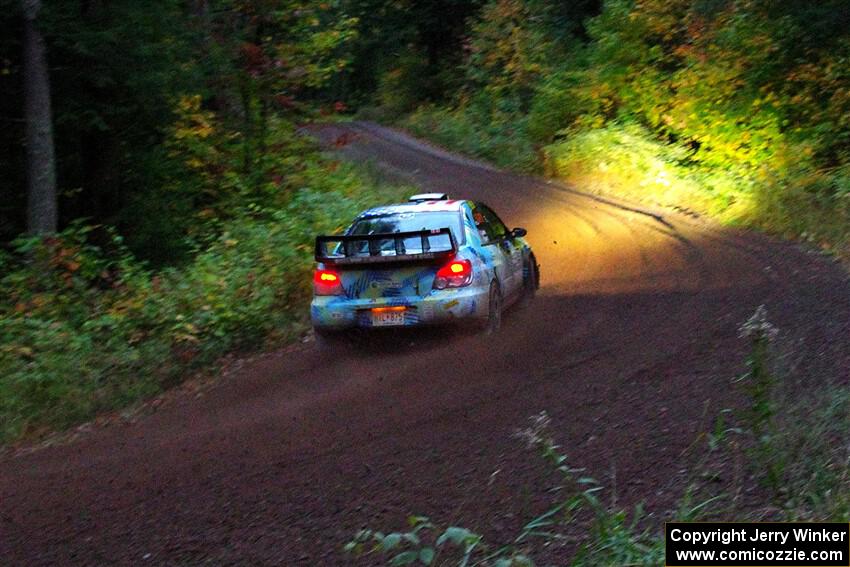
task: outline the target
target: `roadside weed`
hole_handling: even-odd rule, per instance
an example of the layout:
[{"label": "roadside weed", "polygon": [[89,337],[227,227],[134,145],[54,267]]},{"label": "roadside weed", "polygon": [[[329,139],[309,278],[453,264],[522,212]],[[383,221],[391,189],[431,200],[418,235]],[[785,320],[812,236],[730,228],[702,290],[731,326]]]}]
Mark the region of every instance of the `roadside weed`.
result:
[{"label": "roadside weed", "polygon": [[[827,384],[811,391],[790,391],[791,377],[778,375],[772,357],[772,344],[779,331],[768,321],[765,306],[760,306],[755,313],[740,329],[740,336],[750,341],[751,347],[747,362],[748,371],[736,380],[746,395],[746,406],[739,414],[740,427],[727,430],[743,434],[745,459],[751,476],[769,491],[773,506],[780,510],[784,520],[796,519],[846,521],[850,518],[850,391],[841,384]],[[725,438],[727,450],[734,451],[734,447]]]}]

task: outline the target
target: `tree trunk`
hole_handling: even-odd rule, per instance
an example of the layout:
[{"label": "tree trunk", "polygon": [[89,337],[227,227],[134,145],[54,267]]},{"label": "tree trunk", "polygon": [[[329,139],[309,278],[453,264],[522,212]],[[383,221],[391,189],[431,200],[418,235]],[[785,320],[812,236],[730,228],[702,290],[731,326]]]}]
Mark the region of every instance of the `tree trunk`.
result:
[{"label": "tree trunk", "polygon": [[32,234],[40,234],[56,232],[58,223],[55,162],[49,78],[44,40],[37,25],[37,16],[41,6],[41,0],[22,0],[24,23],[24,43],[23,50],[26,131],[26,150],[28,174],[28,231]]}]

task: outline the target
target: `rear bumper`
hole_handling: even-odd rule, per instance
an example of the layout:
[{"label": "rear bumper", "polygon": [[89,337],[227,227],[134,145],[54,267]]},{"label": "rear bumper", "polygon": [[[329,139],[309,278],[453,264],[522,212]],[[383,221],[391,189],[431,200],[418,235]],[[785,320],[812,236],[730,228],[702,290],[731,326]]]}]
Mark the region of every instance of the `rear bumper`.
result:
[{"label": "rear bumper", "polygon": [[487,316],[488,289],[482,289],[471,287],[433,291],[427,297],[401,297],[374,299],[352,299],[342,296],[315,296],[311,304],[311,319],[314,327],[323,330],[340,330],[356,328],[372,328],[371,309],[379,307],[405,306],[404,326],[436,325],[475,320]]}]

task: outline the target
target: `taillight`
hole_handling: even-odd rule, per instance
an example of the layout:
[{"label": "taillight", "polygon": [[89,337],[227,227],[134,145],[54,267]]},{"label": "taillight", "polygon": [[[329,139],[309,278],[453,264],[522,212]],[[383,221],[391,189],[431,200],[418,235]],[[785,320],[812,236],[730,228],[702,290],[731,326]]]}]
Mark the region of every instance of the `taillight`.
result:
[{"label": "taillight", "polygon": [[459,260],[455,259],[442,267],[437,272],[433,284],[434,289],[443,289],[451,287],[462,287],[470,284],[472,280],[472,265],[470,261],[463,259]]},{"label": "taillight", "polygon": [[331,270],[323,269],[316,269],[314,273],[314,291],[316,295],[339,295],[343,291],[339,274]]}]

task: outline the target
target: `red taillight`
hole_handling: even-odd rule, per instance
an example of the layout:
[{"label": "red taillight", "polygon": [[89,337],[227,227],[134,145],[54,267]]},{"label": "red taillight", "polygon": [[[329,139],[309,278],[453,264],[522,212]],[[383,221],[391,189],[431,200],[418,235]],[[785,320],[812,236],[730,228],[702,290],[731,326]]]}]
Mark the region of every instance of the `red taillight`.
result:
[{"label": "red taillight", "polygon": [[329,270],[317,269],[314,275],[314,279],[315,283],[325,285],[334,285],[339,283],[339,276],[334,272]]},{"label": "red taillight", "polygon": [[439,269],[436,274],[433,285],[435,289],[444,289],[448,287],[462,287],[470,284],[472,280],[472,265],[470,261],[462,259],[456,260],[451,261]]},{"label": "red taillight", "polygon": [[314,273],[314,290],[317,295],[336,295],[342,293],[342,288],[339,274],[331,270],[323,269],[316,269]]}]

